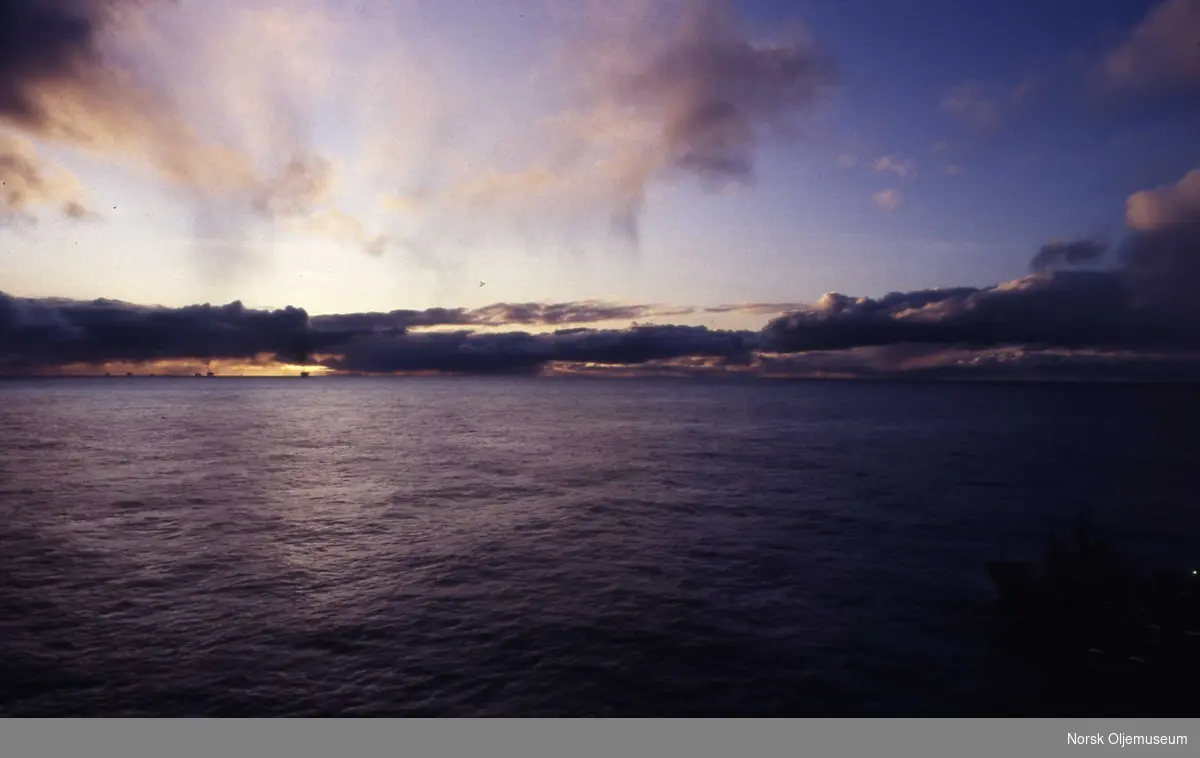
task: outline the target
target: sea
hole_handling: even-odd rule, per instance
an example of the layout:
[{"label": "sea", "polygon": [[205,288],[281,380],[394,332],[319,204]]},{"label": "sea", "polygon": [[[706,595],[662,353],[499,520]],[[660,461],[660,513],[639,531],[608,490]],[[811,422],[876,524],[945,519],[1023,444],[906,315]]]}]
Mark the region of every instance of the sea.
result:
[{"label": "sea", "polygon": [[[1060,680],[997,632],[997,599],[984,567],[995,558],[1039,558],[1050,533],[1067,534],[1080,517],[1149,566],[1200,566],[1200,391],[1184,386],[540,377],[113,378],[0,380],[0,716],[1010,716],[1098,714],[1097,687]],[[1137,694],[1108,692],[1103,704],[1127,715],[1140,710]]]}]

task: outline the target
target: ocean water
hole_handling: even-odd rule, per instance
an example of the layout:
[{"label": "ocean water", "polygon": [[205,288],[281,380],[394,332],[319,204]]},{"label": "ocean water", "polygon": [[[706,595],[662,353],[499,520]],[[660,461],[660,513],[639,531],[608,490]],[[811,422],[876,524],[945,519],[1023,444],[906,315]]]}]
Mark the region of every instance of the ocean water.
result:
[{"label": "ocean water", "polygon": [[1049,715],[1086,707],[1092,693],[1055,681],[995,637],[994,598],[983,564],[999,554],[1038,556],[1047,532],[1089,507],[1095,527],[1151,563],[1200,563],[1200,400],[1193,387],[489,378],[115,379],[0,381],[0,715]]}]

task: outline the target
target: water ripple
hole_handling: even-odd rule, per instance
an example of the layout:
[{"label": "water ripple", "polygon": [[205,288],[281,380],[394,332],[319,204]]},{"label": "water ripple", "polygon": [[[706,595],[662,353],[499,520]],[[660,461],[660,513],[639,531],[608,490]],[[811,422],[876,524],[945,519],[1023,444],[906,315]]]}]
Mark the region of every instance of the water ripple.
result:
[{"label": "water ripple", "polygon": [[997,536],[1040,539],[1048,519],[1067,517],[1083,501],[1159,557],[1194,550],[1199,516],[1190,506],[1200,479],[1188,456],[1147,452],[1196,449],[1194,401],[1133,388],[1082,389],[1068,397],[1036,388],[489,380],[245,380],[191,384],[146,380],[10,382],[0,387],[0,711],[12,715],[827,715],[1017,713],[1038,707],[1023,688],[1033,675],[991,648],[978,622],[991,598],[980,564],[993,556]]}]

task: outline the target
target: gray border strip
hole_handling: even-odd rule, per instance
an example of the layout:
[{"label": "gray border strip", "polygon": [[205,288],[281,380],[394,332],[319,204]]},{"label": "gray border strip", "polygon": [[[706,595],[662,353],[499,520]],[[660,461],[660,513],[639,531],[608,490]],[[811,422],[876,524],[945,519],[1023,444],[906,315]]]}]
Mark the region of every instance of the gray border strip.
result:
[{"label": "gray border strip", "polygon": [[[1200,721],[1193,719],[933,719],[650,720],[450,719],[439,720],[361,719],[295,720],[0,719],[0,758],[142,758],[270,756],[293,758],[349,758],[353,756],[426,756],[512,758],[619,756],[754,758],[761,756],[824,756],[854,758],[920,756],[924,758],[1014,756],[1194,756],[1200,753]],[[1140,744],[1130,738],[1180,736],[1187,744]]]}]

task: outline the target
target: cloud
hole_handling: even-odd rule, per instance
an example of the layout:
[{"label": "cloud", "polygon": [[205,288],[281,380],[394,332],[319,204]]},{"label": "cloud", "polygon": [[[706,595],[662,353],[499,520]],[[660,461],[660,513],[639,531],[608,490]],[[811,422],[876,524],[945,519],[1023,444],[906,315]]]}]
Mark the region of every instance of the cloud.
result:
[{"label": "cloud", "polygon": [[341,356],[326,363],[335,370],[381,373],[427,371],[484,373],[535,372],[550,363],[561,362],[632,366],[658,360],[687,357],[741,358],[753,348],[753,332],[714,331],[701,326],[636,326],[622,330],[569,329],[546,334],[515,332],[480,334],[466,332],[393,335],[374,335],[353,340],[338,348]]},{"label": "cloud", "polygon": [[421,310],[399,309],[387,312],[375,312],[313,316],[310,321],[312,328],[322,332],[354,335],[381,332],[405,332],[416,328],[440,326],[467,326],[473,323],[469,310],[462,308],[430,308]]},{"label": "cloud", "polygon": [[1136,193],[1129,198],[1126,218],[1131,231],[1119,248],[1119,267],[1093,271],[1054,271],[1054,267],[1097,262],[1104,246],[1095,241],[1054,242],[1042,247],[1030,262],[1035,274],[991,287],[973,287],[888,294],[881,298],[857,298],[838,293],[827,294],[814,306],[774,319],[763,329],[762,350],[788,352],[824,351],[906,344],[940,345],[978,349],[1017,345],[1040,348],[1191,352],[1200,348],[1200,240],[1200,204],[1196,190],[1200,172],[1191,172],[1174,185]]},{"label": "cloud", "polygon": [[626,366],[564,361],[556,362],[548,368],[553,375],[577,376],[584,375],[610,377],[616,376],[651,377],[711,377],[715,375],[755,375],[759,361],[732,357],[710,356],[685,356],[676,358],[650,360],[639,364]]},{"label": "cloud", "polygon": [[872,198],[875,205],[882,210],[890,212],[895,210],[901,205],[902,199],[899,190],[895,189],[889,189],[875,193]]},{"label": "cloud", "polygon": [[37,138],[62,143],[107,156],[121,156],[148,162],[171,181],[188,186],[210,188],[244,186],[252,181],[253,169],[238,152],[203,142],[163,95],[139,80],[132,69],[116,67],[101,53],[106,34],[142,7],[140,0],[5,0],[0,11],[0,121]]},{"label": "cloud", "polygon": [[1047,271],[1061,264],[1076,265],[1093,262],[1099,259],[1105,249],[1105,244],[1092,240],[1079,240],[1068,242],[1055,241],[1042,246],[1030,262],[1030,269],[1036,272]]},{"label": "cloud", "polygon": [[[898,293],[877,300],[829,295],[817,306],[822,314],[799,324],[794,316],[770,322],[761,332],[715,330],[690,325],[637,325],[623,329],[566,328],[551,332],[476,332],[470,325],[535,319],[544,324],[613,315],[586,304],[496,305],[474,311],[459,308],[310,317],[301,309],[255,310],[237,303],[176,308],[148,307],[108,300],[22,299],[0,294],[0,373],[21,374],[138,371],[190,373],[202,365],[258,373],[286,364],[353,373],[586,373],[682,376],[734,373],[756,376],[920,377],[934,379],[1157,379],[1200,380],[1200,352],[1172,349],[1181,344],[1196,346],[1194,330],[1189,341],[1149,340],[1144,324],[1099,323],[1093,309],[1061,326],[1056,321],[1099,292],[1113,303],[1101,276],[1071,280],[1057,276],[998,287]],[[413,331],[420,326],[462,324],[459,331]]]},{"label": "cloud", "polygon": [[856,156],[849,154],[842,154],[838,157],[837,162],[840,168],[847,169],[853,168],[858,164],[858,159]]},{"label": "cloud", "polygon": [[[264,1],[187,3],[141,0],[11,0],[0,7],[0,121],[37,140],[65,144],[168,180],[180,200],[191,206],[200,237],[218,236],[230,248],[255,224],[282,225],[299,233],[320,235],[377,255],[394,247],[459,255],[471,244],[495,244],[500,234],[562,231],[568,240],[597,223],[636,243],[643,209],[655,181],[693,181],[713,190],[753,181],[755,158],[766,145],[794,140],[835,81],[830,58],[801,34],[763,40],[744,29],[730,1],[712,0],[596,9],[572,29],[551,12],[536,20],[561,55],[523,69],[474,63],[459,56],[456,28],[428,37],[410,32],[419,13],[407,4],[359,3],[353,7],[301,0],[282,9]],[[335,169],[314,142],[332,112],[347,129],[349,148],[362,154],[337,170],[352,172],[346,187],[333,183]],[[360,211],[363,195],[403,198],[404,221]],[[529,80],[537,84],[484,114],[481,93]]]},{"label": "cloud", "polygon": [[608,94],[660,127],[655,159],[715,184],[749,179],[753,173],[753,154],[766,136],[785,137],[794,125],[793,119],[818,104],[833,78],[830,63],[821,53],[799,40],[783,43],[757,43],[748,38],[729,2],[694,2],[679,24],[663,38],[649,46],[629,59],[611,61],[602,74]]},{"label": "cloud", "polygon": [[[323,212],[340,214],[338,239],[378,253],[386,246],[383,236],[346,232],[344,228],[362,222],[334,207],[333,165],[311,148],[308,108],[317,102],[328,79],[329,50],[320,43],[340,38],[332,17],[305,3],[289,10],[214,3],[196,6],[150,0],[10,0],[0,10],[0,121],[36,140],[64,144],[137,169],[148,168],[181,192],[178,197],[193,208],[199,234],[216,233],[237,259],[238,240],[251,222],[286,223]],[[82,216],[83,204],[75,199],[67,205],[68,215]],[[327,218],[314,220],[313,226],[331,226]]]},{"label": "cloud", "polygon": [[265,182],[256,189],[252,203],[254,210],[268,218],[304,216],[311,214],[316,207],[328,201],[332,193],[334,178],[333,167],[330,161],[319,155],[293,157],[278,175]]},{"label": "cloud", "polygon": [[1175,184],[1135,193],[1127,200],[1126,221],[1132,232],[1122,245],[1119,252],[1137,301],[1145,306],[1169,310],[1179,318],[1200,327],[1200,299],[1195,295],[1200,289],[1200,169],[1188,173]]},{"label": "cloud", "polygon": [[983,129],[992,129],[998,125],[1002,103],[986,92],[985,86],[978,82],[968,82],[956,86],[947,91],[940,104],[940,110]]},{"label": "cloud", "polygon": [[915,174],[916,168],[916,163],[911,159],[903,158],[899,156],[890,155],[879,158],[875,163],[873,167],[875,171],[882,172],[891,172],[902,178]]},{"label": "cloud", "polygon": [[[1026,105],[1035,92],[1042,88],[1042,83],[1037,77],[1028,77],[1011,86],[1005,85],[991,85],[976,81],[963,82],[946,91],[939,105],[940,110],[983,131],[991,131],[997,128],[1003,120]],[[949,146],[944,141],[935,144],[933,152],[945,152]]]},{"label": "cloud", "polygon": [[365,332],[388,331],[402,331],[415,328],[441,326],[476,326],[493,327],[515,325],[559,326],[685,315],[695,312],[693,308],[642,304],[629,305],[608,303],[596,300],[558,303],[497,303],[474,309],[454,308],[434,308],[422,310],[397,310],[385,313],[371,313],[317,316],[312,319],[313,328],[323,330]]},{"label": "cloud", "polygon": [[[1087,271],[1055,270],[1060,266],[1096,262],[1103,248],[1093,241],[1049,242],[1031,260],[1035,274],[997,285],[897,292],[876,298],[829,293],[811,307],[785,303],[750,303],[702,308],[615,304],[596,301],[553,303],[498,303],[474,309],[444,308],[309,317],[302,309],[252,310],[241,305],[152,308],[104,300],[88,302],[0,297],[0,369],[7,373],[37,373],[75,367],[185,360],[273,359],[282,363],[314,363],[339,372],[591,373],[621,367],[619,373],[678,375],[737,372],[755,376],[817,376],[1045,379],[1155,379],[1200,380],[1200,312],[1193,296],[1200,283],[1200,247],[1190,211],[1175,210],[1132,232],[1122,244],[1119,268]],[[623,329],[583,328],[576,324],[728,311],[778,315],[758,331],[723,331],[688,325],[634,325]],[[552,332],[489,331],[508,326],[564,327]],[[1153,199],[1173,198],[1178,185],[1151,191]]]},{"label": "cloud", "polygon": [[753,182],[756,156],[766,145],[791,142],[799,136],[803,119],[817,110],[836,79],[828,55],[798,34],[789,39],[759,40],[747,33],[731,3],[724,0],[694,0],[651,7],[598,5],[574,33],[547,87],[561,93],[561,106],[549,116],[534,118],[522,134],[513,136],[507,152],[518,156],[506,165],[469,160],[462,171],[436,179],[424,193],[425,213],[452,212],[486,218],[490,231],[513,220],[571,224],[599,220],[622,236],[636,243],[643,209],[654,181],[693,181],[713,191]]},{"label": "cloud", "polygon": [[274,354],[282,361],[305,361],[312,350],[320,346],[322,336],[309,328],[306,312],[292,307],[274,311],[249,310],[237,302],[222,306],[192,306],[175,309],[144,307],[111,300],[79,301],[16,298],[0,293],[0,371],[24,372],[76,363],[101,364],[107,361],[149,361],[178,358],[252,357],[264,352]]},{"label": "cloud", "polygon": [[1155,89],[1195,88],[1200,84],[1200,0],[1165,0],[1149,12],[1124,43],[1105,59],[1103,70],[1110,84],[1118,88]]},{"label": "cloud", "polygon": [[469,311],[470,323],[493,326],[515,324],[562,325],[685,315],[692,313],[694,309],[686,307],[668,307],[657,305],[622,305],[593,300],[554,304],[530,303],[515,304],[498,303]]},{"label": "cloud", "polygon": [[[344,48],[353,36],[364,33],[366,21],[355,14],[310,0],[299,0],[285,9],[270,3],[216,1],[199,5],[161,5],[138,15],[121,29],[118,50],[159,72],[188,123],[244,158],[253,170],[242,185],[213,192],[203,188],[191,200],[205,229],[215,227],[221,238],[236,247],[252,224],[269,224],[296,234],[318,236],[377,256],[391,247],[392,235],[368,229],[368,221],[347,209],[360,198],[350,196],[366,178],[362,172],[350,173],[345,163],[332,160],[316,143],[316,123],[331,111],[348,120],[357,116],[351,94],[374,84],[368,81],[370,66]],[[399,119],[388,125],[395,132]],[[203,244],[200,252],[212,256]]]},{"label": "cloud", "polygon": [[0,223],[31,223],[37,221],[36,210],[47,207],[57,208],[67,218],[80,219],[90,216],[79,181],[69,172],[59,168],[51,169],[44,166],[34,146],[26,140],[0,134]]},{"label": "cloud", "polygon": [[385,253],[395,240],[387,233],[372,233],[367,230],[363,222],[358,218],[335,208],[310,211],[307,215],[294,218],[290,227],[312,235],[321,236],[354,247],[376,257]]},{"label": "cloud", "polygon": [[60,3],[41,0],[7,0],[0,7],[0,96],[0,115],[6,120],[37,131],[51,129],[54,115],[48,111],[44,95],[46,89],[64,85],[87,85],[95,82],[93,69],[98,68],[99,56],[96,48],[99,29],[109,15],[123,4],[117,0],[64,0]]},{"label": "cloud", "polygon": [[1135,193],[1127,200],[1126,221],[1130,228],[1141,231],[1163,230],[1172,227],[1196,224],[1200,219],[1200,168],[1189,172],[1175,184]]},{"label": "cloud", "polygon": [[554,361],[629,365],[687,356],[739,358],[752,349],[755,333],[714,331],[700,326],[637,326],[619,330],[572,328],[549,333],[505,332],[495,333],[410,331],[416,327],[442,325],[565,324],[663,312],[656,306],[612,306],[599,303],[499,304],[476,310],[435,309],[374,314],[347,314],[310,318],[303,309],[254,310],[237,302],[222,306],[200,305],[181,308],[144,307],[110,300],[82,301],[16,298],[0,293],[0,370],[11,373],[30,373],[83,364],[99,366],[113,362],[158,362],[174,359],[251,359],[271,353],[277,361],[296,364],[318,361],[335,370],[389,373],[399,371],[484,372],[532,371]]},{"label": "cloud", "polygon": [[797,310],[803,307],[800,303],[741,303],[708,307],[703,309],[705,313],[741,313],[763,315],[773,315]]},{"label": "cloud", "polygon": [[980,347],[1004,345],[1031,345],[1066,348],[1192,349],[1200,347],[1200,335],[1194,325],[1174,320],[1165,312],[1139,307],[1132,299],[1126,283],[1114,272],[1057,272],[1028,277],[992,287],[894,293],[882,298],[853,298],[836,292],[825,296],[815,307],[774,320],[764,330],[764,349],[783,353],[911,343]]}]

